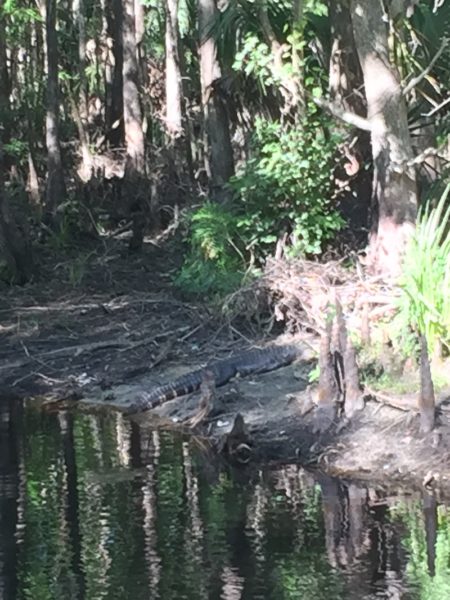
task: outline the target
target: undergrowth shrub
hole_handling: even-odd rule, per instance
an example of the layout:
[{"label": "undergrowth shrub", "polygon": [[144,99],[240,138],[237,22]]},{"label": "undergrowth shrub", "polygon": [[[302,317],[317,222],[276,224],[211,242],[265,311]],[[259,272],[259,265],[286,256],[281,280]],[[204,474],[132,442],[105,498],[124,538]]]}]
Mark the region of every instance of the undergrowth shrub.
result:
[{"label": "undergrowth shrub", "polygon": [[294,255],[315,255],[320,253],[324,245],[343,225],[343,220],[330,203],[333,163],[338,138],[330,133],[324,122],[316,115],[315,108],[311,108],[309,116],[295,127],[287,128],[277,122],[257,121],[253,149],[253,157],[230,182],[238,203],[238,215],[237,228],[247,248],[251,248],[258,259],[263,258],[274,249],[276,243],[285,233],[288,238],[288,251]]},{"label": "undergrowth shrub", "polygon": [[318,255],[324,245],[343,225],[343,220],[331,204],[331,193],[333,162],[338,138],[330,133],[313,106],[308,116],[298,125],[288,127],[277,122],[257,120],[252,147],[252,157],[228,183],[234,193],[232,202],[224,206],[208,202],[192,216],[190,224],[189,251],[182,269],[177,278],[177,283],[187,291],[196,293],[227,292],[238,286],[244,274],[255,273],[258,267],[274,250],[278,240],[284,239],[287,253],[291,255]]}]

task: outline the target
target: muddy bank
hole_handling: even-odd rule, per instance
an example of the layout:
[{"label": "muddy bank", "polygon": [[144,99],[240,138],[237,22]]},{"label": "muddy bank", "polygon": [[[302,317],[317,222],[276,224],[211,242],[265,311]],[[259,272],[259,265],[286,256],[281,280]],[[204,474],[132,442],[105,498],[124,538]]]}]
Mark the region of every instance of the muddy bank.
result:
[{"label": "muddy bank", "polygon": [[[201,392],[172,400],[155,409],[130,417],[144,428],[163,427],[181,430],[209,441],[213,447],[221,449],[232,427],[237,413],[243,416],[252,452],[249,461],[257,463],[297,461],[305,465],[316,466],[331,474],[362,480],[369,480],[385,483],[389,481],[416,487],[433,486],[450,493],[450,396],[444,393],[438,397],[439,426],[429,435],[420,435],[418,414],[411,396],[398,397],[396,407],[367,396],[364,409],[350,420],[338,416],[333,424],[325,430],[317,425],[323,422],[312,399],[308,383],[309,373],[314,362],[308,343],[305,347],[304,357],[291,365],[268,373],[237,379],[215,391],[214,406],[211,416],[193,429],[185,425],[198,413]],[[179,367],[161,374],[157,381],[144,378],[137,382],[120,385],[111,390],[95,391],[83,399],[88,403],[122,410],[136,394],[154,384],[159,384],[183,374],[188,369]]]},{"label": "muddy bank", "polygon": [[311,337],[293,340],[286,337],[262,339],[261,331],[244,321],[230,321],[220,317],[203,304],[186,302],[173,291],[172,279],[177,257],[149,244],[134,261],[133,270],[120,242],[111,239],[101,250],[95,247],[84,266],[83,276],[74,284],[70,263],[45,263],[39,280],[22,288],[3,288],[0,299],[0,391],[2,396],[40,400],[56,409],[66,407],[65,401],[84,410],[112,410],[123,407],[141,391],[147,391],[205,363],[269,343],[301,343],[305,347],[304,358],[291,365],[268,373],[235,380],[215,391],[214,410],[210,418],[192,431],[182,424],[198,411],[199,394],[173,400],[154,410],[132,418],[143,426],[177,426],[220,445],[239,412],[244,418],[253,447],[252,461],[276,461],[297,460],[305,464],[315,464],[335,474],[381,481],[390,478],[407,482],[430,483],[449,488],[450,466],[450,430],[445,393],[439,399],[439,425],[429,436],[420,436],[414,399],[396,407],[366,398],[365,409],[349,422],[340,418],[327,431],[317,431],[317,412],[308,389],[309,373],[317,341]]}]

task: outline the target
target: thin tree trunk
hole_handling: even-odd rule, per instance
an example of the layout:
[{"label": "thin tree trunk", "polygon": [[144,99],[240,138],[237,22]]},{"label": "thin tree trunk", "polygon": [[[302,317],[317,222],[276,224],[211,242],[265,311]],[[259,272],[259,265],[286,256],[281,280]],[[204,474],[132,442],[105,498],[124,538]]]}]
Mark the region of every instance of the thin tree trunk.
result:
[{"label": "thin tree trunk", "polygon": [[73,4],[72,8],[78,31],[78,56],[79,86],[78,101],[72,109],[72,113],[76,112],[77,116],[76,122],[79,133],[81,156],[82,154],[82,163],[78,171],[81,179],[86,182],[92,177],[93,161],[89,146],[88,113],[88,89],[86,75],[86,39],[85,16],[85,0],[73,0]]},{"label": "thin tree trunk", "polygon": [[4,177],[5,167],[3,157],[3,147],[1,137],[0,140],[0,252],[4,257],[11,273],[12,280],[17,283],[22,284],[29,280],[32,272],[32,255],[25,238],[19,229],[10,211],[4,188]]},{"label": "thin tree trunk", "polygon": [[425,335],[419,334],[420,348],[420,392],[419,396],[420,426],[422,432],[427,433],[433,429],[435,424],[435,397],[430,365],[429,358],[427,341]]},{"label": "thin tree trunk", "polygon": [[182,119],[182,86],[180,68],[178,44],[178,0],[166,0],[166,24],[165,39],[166,61],[166,130],[170,139],[175,139],[181,136],[183,132]]},{"label": "thin tree trunk", "polygon": [[136,55],[137,50],[135,24],[134,0],[123,0],[123,18],[122,29],[123,55],[123,91],[124,111],[125,139],[128,158],[128,169],[143,176],[145,171],[144,148],[144,138],[142,126],[142,115],[139,96],[138,81],[138,65]]},{"label": "thin tree trunk", "polygon": [[41,200],[39,184],[39,179],[36,168],[35,164],[34,151],[34,147],[33,150],[30,143],[30,148],[28,154],[28,170],[27,191],[29,195],[32,205],[40,210],[41,206]]},{"label": "thin tree trunk", "polygon": [[198,0],[198,10],[200,45],[200,65],[202,101],[205,125],[209,146],[209,170],[211,174],[211,193],[214,200],[221,202],[227,201],[229,197],[225,185],[234,172],[234,165],[227,112],[220,97],[214,89],[214,85],[221,77],[221,71],[217,55],[216,43],[211,34],[217,10],[215,0]]},{"label": "thin tree trunk", "polygon": [[187,119],[182,119],[185,114],[185,107],[179,47],[178,12],[179,0],[165,0],[165,15],[166,19],[165,40],[166,63],[165,76],[165,89],[166,103],[165,126],[168,140],[170,163],[170,179],[172,183],[172,189],[167,189],[167,193],[176,198],[180,194],[180,190],[190,188],[194,179],[193,174],[191,145],[189,131],[187,125]]},{"label": "thin tree trunk", "polygon": [[[146,64],[145,55],[143,51],[143,43],[145,31],[145,6],[142,0],[135,0],[134,4],[135,16],[135,25],[136,45],[137,49],[136,54],[138,61],[138,79],[142,87],[146,83]],[[142,118],[146,118],[144,114]]]},{"label": "thin tree trunk", "polygon": [[105,69],[105,86],[106,90],[105,111],[106,135],[110,145],[113,147],[122,147],[124,142],[123,103],[123,54],[122,31],[122,0],[106,0],[105,10],[107,23],[107,36],[112,42],[112,49],[108,54],[107,63]]},{"label": "thin tree trunk", "polygon": [[10,138],[10,104],[11,82],[7,65],[6,39],[5,34],[5,23],[6,17],[3,13],[4,0],[0,0],[0,121],[3,130],[1,133],[4,144],[9,142]]},{"label": "thin tree trunk", "polygon": [[56,0],[46,0],[46,28],[47,62],[47,101],[46,124],[47,166],[48,170],[46,196],[46,213],[52,222],[55,218],[57,206],[66,198],[66,191],[63,172],[59,132],[59,100],[58,77],[58,49],[56,27]]},{"label": "thin tree trunk", "polygon": [[368,109],[368,116],[371,127],[371,136],[374,171],[372,202],[373,221],[369,249],[368,264],[377,272],[390,276],[397,276],[401,269],[401,257],[408,239],[413,231],[417,208],[417,195],[415,169],[407,163],[412,159],[412,150],[407,118],[407,110],[394,66],[389,63],[388,34],[381,2],[370,0],[351,0],[351,9],[354,35],[358,54],[363,73]]},{"label": "thin tree trunk", "polygon": [[126,200],[133,219],[133,234],[130,243],[130,250],[140,250],[142,246],[145,224],[144,182],[145,172],[145,151],[143,127],[138,85],[139,79],[139,73],[137,55],[135,5],[133,0],[123,0],[122,30],[123,52],[123,91],[125,138],[127,157],[127,161],[125,178],[126,182]]}]

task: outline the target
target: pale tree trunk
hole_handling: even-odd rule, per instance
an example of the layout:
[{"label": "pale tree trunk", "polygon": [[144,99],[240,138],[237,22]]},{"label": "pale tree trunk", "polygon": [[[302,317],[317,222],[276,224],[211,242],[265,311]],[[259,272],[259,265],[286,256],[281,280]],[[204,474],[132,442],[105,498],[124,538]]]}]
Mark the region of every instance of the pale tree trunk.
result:
[{"label": "pale tree trunk", "polygon": [[214,85],[221,77],[221,71],[217,55],[216,43],[211,34],[217,10],[215,0],[198,0],[198,10],[200,45],[200,68],[202,99],[205,126],[209,144],[209,169],[210,174],[212,199],[221,202],[226,202],[229,197],[225,185],[234,172],[234,165],[227,112],[220,97],[214,89]]},{"label": "pale tree trunk", "polygon": [[408,127],[406,102],[403,97],[395,67],[389,63],[388,32],[381,2],[370,0],[351,0],[351,10],[354,35],[359,58],[363,73],[371,133],[372,151],[374,166],[372,209],[374,217],[369,245],[368,265],[375,271],[387,276],[397,276],[401,270],[401,259],[405,246],[413,231],[417,208],[417,195],[416,178],[414,168],[408,164],[413,155]]},{"label": "pale tree trunk", "polygon": [[165,42],[166,61],[165,78],[166,111],[165,120],[165,126],[168,139],[168,144],[170,163],[170,179],[174,189],[167,189],[167,193],[176,198],[182,189],[190,189],[193,179],[192,156],[190,138],[188,128],[184,126],[183,117],[185,109],[179,48],[178,19],[178,12],[179,0],[165,0],[166,19]]},{"label": "pale tree trunk", "polygon": [[123,147],[124,139],[123,108],[123,55],[122,32],[122,0],[106,0],[105,5],[105,12],[107,24],[107,34],[109,51],[105,68],[105,90],[106,94],[105,105],[105,114],[106,136],[111,147]]},{"label": "pale tree trunk", "polygon": [[166,24],[165,39],[166,61],[166,79],[165,83],[166,93],[166,130],[170,139],[175,139],[181,136],[183,132],[182,119],[182,85],[179,59],[178,40],[178,0],[166,0]]},{"label": "pale tree trunk", "polygon": [[47,101],[46,124],[47,166],[48,170],[46,196],[46,213],[52,221],[55,216],[58,204],[65,200],[66,194],[61,155],[59,132],[59,116],[58,61],[58,52],[56,26],[56,0],[46,0],[45,10],[46,24],[47,68]]},{"label": "pale tree trunk", "polygon": [[130,243],[130,250],[140,250],[142,246],[145,223],[144,180],[145,174],[145,150],[142,115],[138,88],[139,76],[137,53],[135,7],[134,0],[123,0],[122,31],[123,55],[123,92],[125,141],[127,156],[125,179],[125,191],[126,202],[133,219],[133,234]]},{"label": "pale tree trunk", "polygon": [[85,17],[85,0],[73,0],[72,8],[74,19],[77,25],[78,33],[78,57],[79,85],[78,102],[74,104],[72,111],[73,112],[79,133],[82,162],[78,171],[81,179],[86,182],[89,181],[92,175],[93,161],[89,146],[88,113],[88,94],[86,74],[86,40]]},{"label": "pale tree trunk", "polygon": [[143,44],[146,26],[145,21],[147,7],[146,0],[135,0],[135,20],[136,36],[138,67],[138,76],[141,93],[140,97],[143,128],[144,132],[148,131],[149,120],[150,122],[153,108],[151,96],[149,92],[149,83],[148,58]]},{"label": "pale tree trunk", "polygon": [[27,69],[28,75],[27,89],[34,89],[32,100],[27,103],[26,110],[28,147],[28,173],[26,189],[32,206],[40,215],[42,207],[42,202],[40,186],[36,163],[37,149],[37,138],[40,134],[42,124],[36,117],[36,112],[35,107],[40,104],[43,95],[44,65],[42,27],[40,22],[32,21],[29,25],[29,46],[27,54],[30,58],[29,68]]}]

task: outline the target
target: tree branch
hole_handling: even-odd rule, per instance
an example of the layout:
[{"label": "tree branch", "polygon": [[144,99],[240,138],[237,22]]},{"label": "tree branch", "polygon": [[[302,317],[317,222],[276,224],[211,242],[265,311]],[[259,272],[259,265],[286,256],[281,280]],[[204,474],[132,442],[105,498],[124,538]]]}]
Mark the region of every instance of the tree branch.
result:
[{"label": "tree branch", "polygon": [[426,68],[417,76],[410,80],[410,82],[404,87],[402,93],[404,97],[425,78],[429,73],[438,59],[446,48],[448,42],[448,38],[444,37],[444,38],[439,49]]},{"label": "tree branch", "polygon": [[359,129],[370,132],[373,129],[369,120],[354,113],[344,110],[338,106],[322,98],[310,96],[311,100],[318,106],[322,108],[340,120]]},{"label": "tree branch", "polygon": [[422,116],[426,117],[430,117],[431,116],[437,112],[442,108],[449,103],[450,103],[450,97],[449,97],[429,111],[428,113],[422,113]]}]

